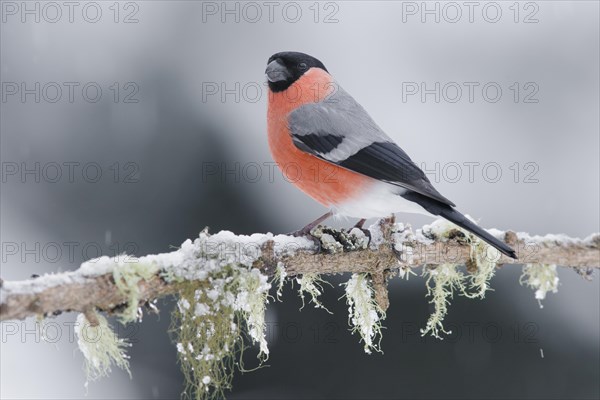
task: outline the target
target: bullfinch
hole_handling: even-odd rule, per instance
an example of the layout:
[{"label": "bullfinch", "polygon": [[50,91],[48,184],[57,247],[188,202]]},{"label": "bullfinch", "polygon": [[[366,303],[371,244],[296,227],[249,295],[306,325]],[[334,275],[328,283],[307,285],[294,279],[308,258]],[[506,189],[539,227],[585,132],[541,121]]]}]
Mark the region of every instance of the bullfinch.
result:
[{"label": "bullfinch", "polygon": [[298,52],[280,52],[270,57],[265,71],[269,89],[267,119],[269,147],[273,157],[287,179],[317,201],[331,210],[300,231],[303,234],[310,234],[311,229],[332,215],[341,215],[361,219],[357,225],[360,229],[367,218],[388,216],[396,212],[417,213],[440,216],[471,232],[509,257],[516,258],[515,250],[493,236],[455,209],[455,204],[437,191],[423,172],[411,159],[373,120],[361,105],[336,82],[321,61],[309,55]]}]

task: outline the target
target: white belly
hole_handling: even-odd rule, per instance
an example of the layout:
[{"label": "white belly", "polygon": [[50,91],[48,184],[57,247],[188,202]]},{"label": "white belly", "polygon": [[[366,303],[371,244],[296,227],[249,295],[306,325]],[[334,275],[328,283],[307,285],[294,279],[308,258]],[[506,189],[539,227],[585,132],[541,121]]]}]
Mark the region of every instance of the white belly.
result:
[{"label": "white belly", "polygon": [[405,190],[396,186],[382,182],[377,181],[367,190],[355,197],[340,204],[336,204],[332,209],[336,215],[339,215],[356,218],[377,218],[386,217],[397,212],[422,214],[432,216],[425,209],[416,203],[405,199],[399,195],[405,192]]}]

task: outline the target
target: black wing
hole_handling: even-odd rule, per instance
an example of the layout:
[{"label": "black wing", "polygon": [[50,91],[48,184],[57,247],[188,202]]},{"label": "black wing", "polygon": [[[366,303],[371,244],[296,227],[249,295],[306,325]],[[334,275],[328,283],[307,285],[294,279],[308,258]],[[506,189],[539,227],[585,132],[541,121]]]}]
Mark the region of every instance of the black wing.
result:
[{"label": "black wing", "polygon": [[301,150],[331,163],[361,174],[413,191],[451,206],[456,205],[440,194],[432,185],[424,173],[399,146],[394,143],[374,122],[361,106],[338,86],[335,94],[321,102],[304,105],[289,114],[288,124],[294,144]]}]

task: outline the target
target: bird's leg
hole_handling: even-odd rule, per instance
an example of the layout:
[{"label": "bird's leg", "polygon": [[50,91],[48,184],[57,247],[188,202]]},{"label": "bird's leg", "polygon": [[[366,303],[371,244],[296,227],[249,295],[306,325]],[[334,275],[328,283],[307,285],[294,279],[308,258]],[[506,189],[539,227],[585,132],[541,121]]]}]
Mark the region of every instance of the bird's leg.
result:
[{"label": "bird's leg", "polygon": [[292,232],[288,235],[297,236],[295,237],[304,236],[312,236],[311,233],[312,229],[313,229],[322,222],[327,219],[333,215],[332,211],[330,211],[308,224],[303,228],[294,232]]},{"label": "bird's leg", "polygon": [[353,227],[353,228],[357,228],[362,230],[363,228],[364,223],[366,222],[366,219],[360,219]]},{"label": "bird's leg", "polygon": [[366,221],[366,219],[361,219],[349,230],[351,231],[355,228],[360,229],[365,235],[368,239],[367,245],[370,243],[371,239],[371,234],[369,230],[363,228],[364,224]]},{"label": "bird's leg", "polygon": [[294,232],[289,233],[289,235],[297,237],[305,237],[313,241],[317,249],[315,253],[320,253],[321,249],[321,243],[320,239],[312,235],[311,231],[319,224],[333,215],[332,211],[328,212],[307,225],[303,228]]}]

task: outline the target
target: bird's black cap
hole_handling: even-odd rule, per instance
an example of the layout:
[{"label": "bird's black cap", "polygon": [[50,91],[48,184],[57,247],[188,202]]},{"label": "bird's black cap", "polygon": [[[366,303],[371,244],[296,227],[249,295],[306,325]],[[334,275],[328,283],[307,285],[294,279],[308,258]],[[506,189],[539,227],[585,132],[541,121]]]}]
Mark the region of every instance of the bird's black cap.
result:
[{"label": "bird's black cap", "polygon": [[298,52],[281,52],[273,55],[269,58],[267,65],[266,73],[270,89],[274,92],[280,92],[285,90],[304,74],[304,73],[312,68],[319,68],[327,72],[327,69],[321,61],[307,54]]}]

